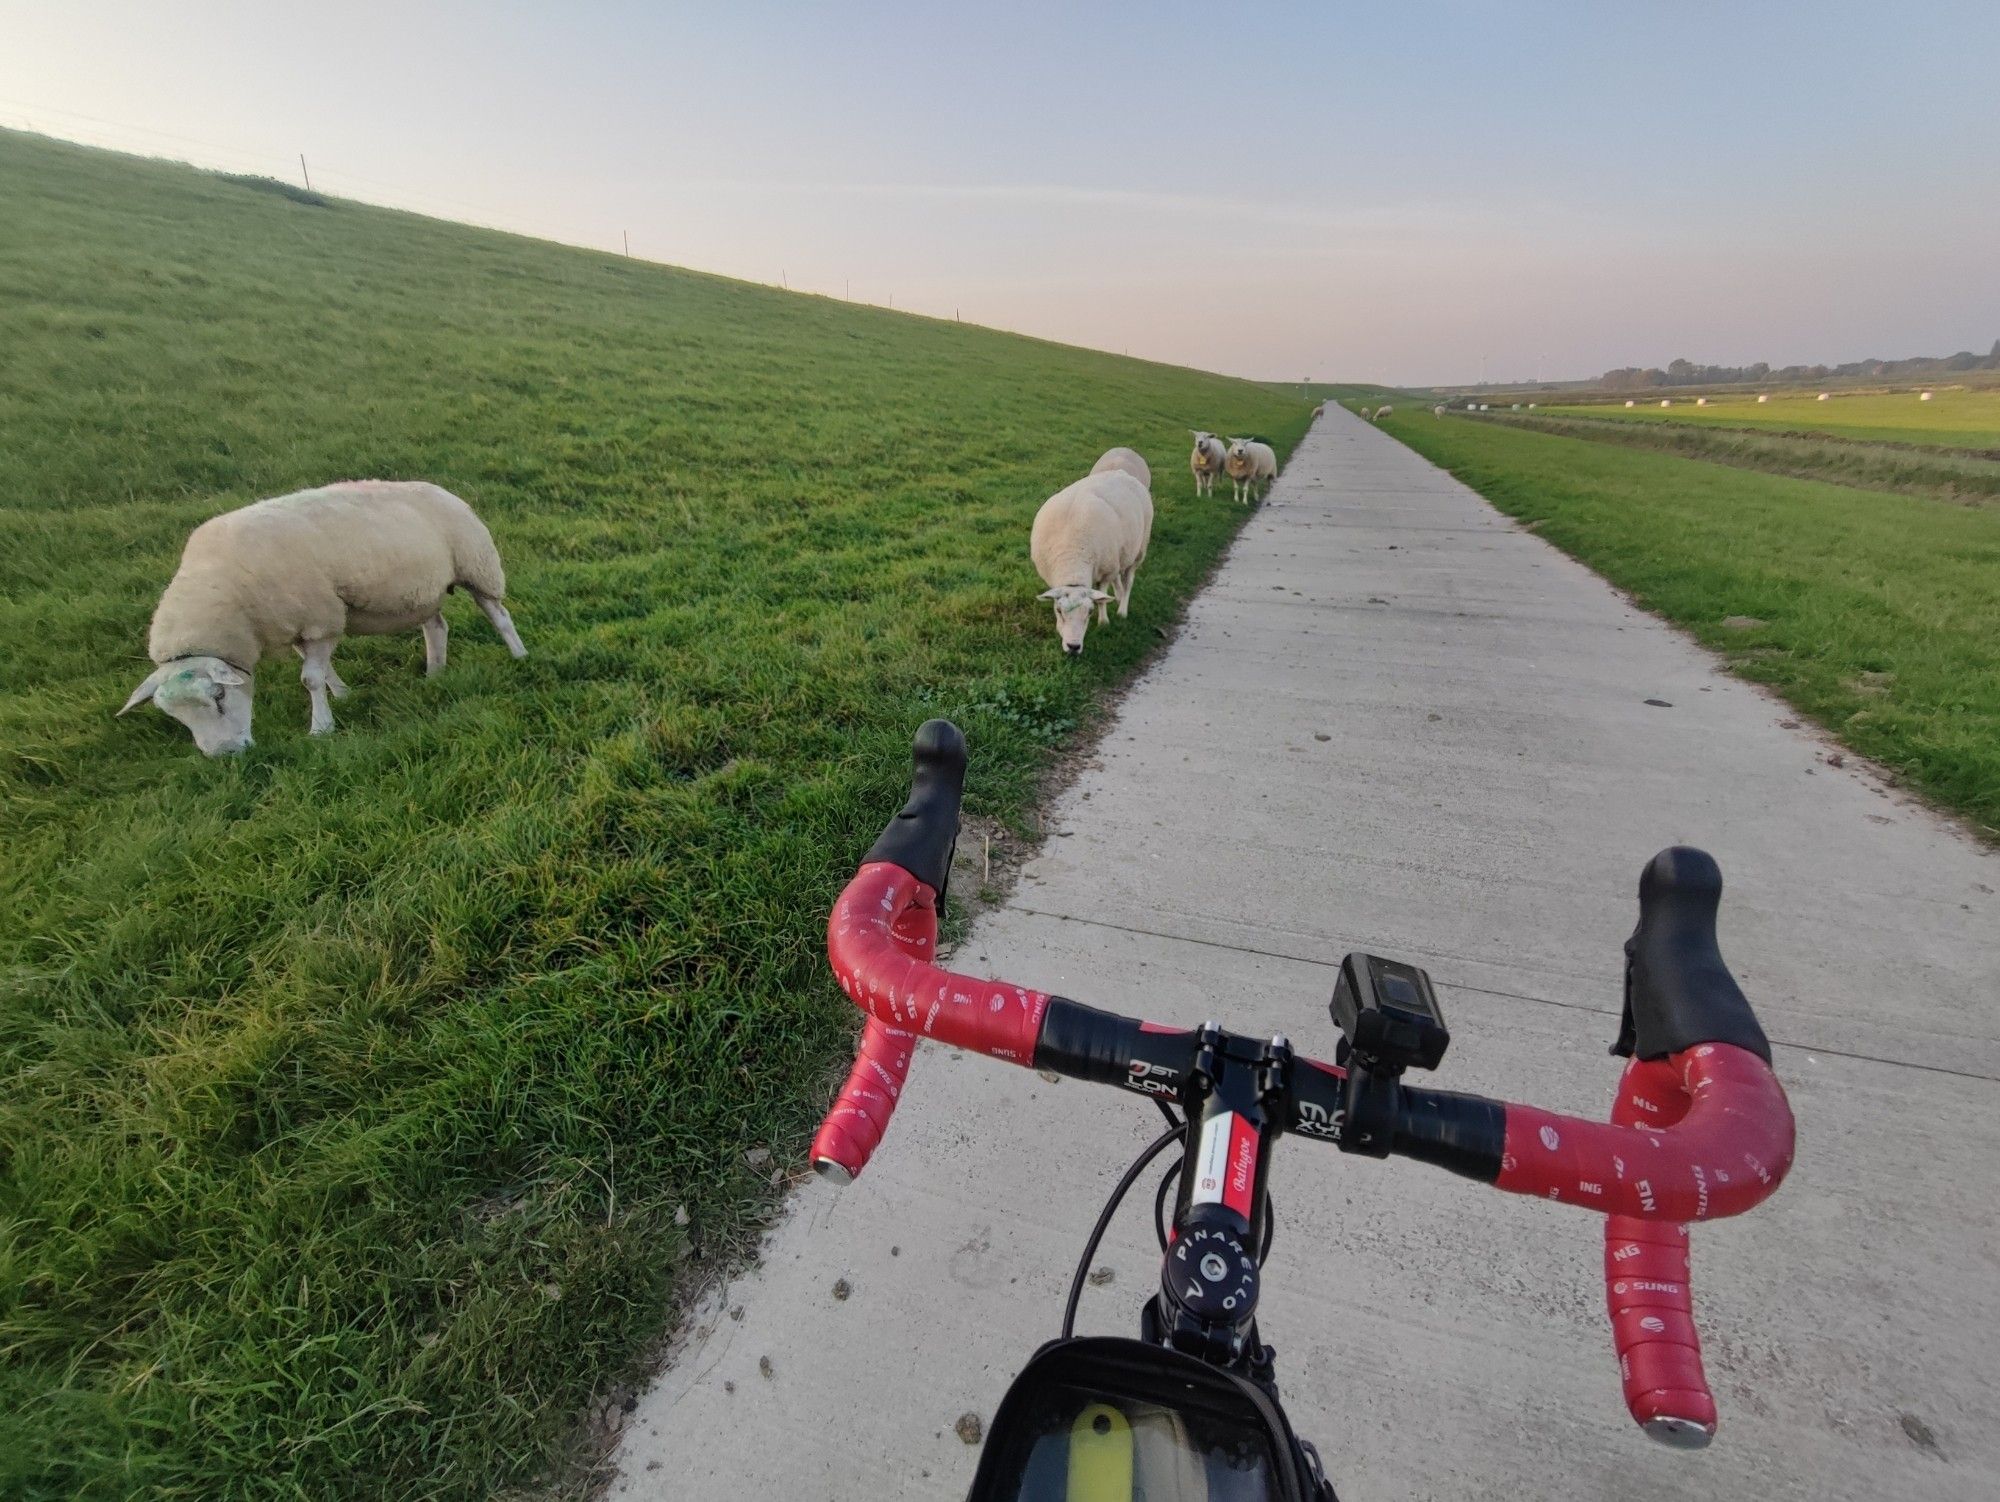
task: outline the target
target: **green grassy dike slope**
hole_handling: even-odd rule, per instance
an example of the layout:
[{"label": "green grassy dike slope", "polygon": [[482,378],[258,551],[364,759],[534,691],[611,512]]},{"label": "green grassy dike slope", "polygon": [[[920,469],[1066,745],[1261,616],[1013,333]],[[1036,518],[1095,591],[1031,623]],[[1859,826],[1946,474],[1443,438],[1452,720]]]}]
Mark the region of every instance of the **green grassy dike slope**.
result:
[{"label": "green grassy dike slope", "polygon": [[[591,1394],[631,1366],[702,1271],[739,1241],[774,1192],[743,1160],[758,1145],[795,1164],[856,1019],[823,970],[825,909],[904,789],[910,733],[929,714],[957,718],[974,746],[969,810],[1017,819],[1050,757],[1158,642],[1247,513],[1188,494],[1186,428],[1260,432],[1288,451],[1309,421],[1304,403],[1259,385],[818,299],[342,202],[319,205],[200,172],[0,132],[0,1295],[0,1496],[27,1498],[482,1498],[545,1473]],[[494,530],[530,659],[512,663],[473,611],[454,601],[451,667],[426,682],[415,636],[348,642],[337,736],[312,741],[293,663],[260,672],[255,749],[212,764],[160,713],[111,716],[143,672],[146,620],[192,525],[252,498],[354,476],[427,477],[467,496]],[[1025,550],[1034,507],[1116,442],[1156,461],[1160,518],[1130,619],[1093,632],[1081,662],[1063,662]]]}]

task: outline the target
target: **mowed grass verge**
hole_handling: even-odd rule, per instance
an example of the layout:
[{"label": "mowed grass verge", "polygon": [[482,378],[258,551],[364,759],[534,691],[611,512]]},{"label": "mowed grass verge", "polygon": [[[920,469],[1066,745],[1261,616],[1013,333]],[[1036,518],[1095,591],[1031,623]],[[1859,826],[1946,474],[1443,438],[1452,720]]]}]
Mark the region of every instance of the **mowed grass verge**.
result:
[{"label": "mowed grass verge", "polygon": [[1394,435],[1632,595],[1724,655],[1739,675],[1769,685],[1855,749],[1895,769],[1914,787],[1972,820],[1988,838],[2000,836],[2000,511],[1777,476],[1672,456],[1424,412],[1395,415],[1386,425]]},{"label": "mowed grass verge", "polygon": [[[930,714],[958,719],[973,745],[970,811],[1019,821],[1050,758],[1158,642],[1247,513],[1187,493],[1186,428],[1259,431],[1289,450],[1309,409],[1257,385],[745,285],[345,203],[315,205],[196,172],[0,132],[0,1062],[0,1497],[482,1498],[545,1473],[592,1395],[629,1371],[692,1282],[740,1245],[802,1149],[857,1020],[824,971],[824,912],[906,786],[910,734]],[[415,636],[345,644],[338,735],[309,740],[295,662],[264,665],[252,752],[208,763],[163,714],[112,715],[144,670],[146,620],[192,525],[247,500],[345,476],[425,476],[468,496],[493,527],[530,659],[516,664],[460,601],[448,672],[426,682]],[[1064,662],[1025,549],[1034,508],[1116,441],[1156,460],[1159,518],[1130,619],[1092,632],[1082,661]]]}]

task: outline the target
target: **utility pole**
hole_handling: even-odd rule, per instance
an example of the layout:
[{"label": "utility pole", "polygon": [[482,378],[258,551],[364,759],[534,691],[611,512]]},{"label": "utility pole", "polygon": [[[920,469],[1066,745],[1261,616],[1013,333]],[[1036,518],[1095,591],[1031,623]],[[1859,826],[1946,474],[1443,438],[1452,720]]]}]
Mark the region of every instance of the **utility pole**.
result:
[{"label": "utility pole", "polygon": [[629,230],[621,232],[623,237],[624,253],[629,259],[630,254],[629,241]]},{"label": "utility pole", "polygon": [[300,153],[299,159],[301,163],[302,175],[304,179],[305,187],[308,192],[312,191],[309,172],[304,155]]}]

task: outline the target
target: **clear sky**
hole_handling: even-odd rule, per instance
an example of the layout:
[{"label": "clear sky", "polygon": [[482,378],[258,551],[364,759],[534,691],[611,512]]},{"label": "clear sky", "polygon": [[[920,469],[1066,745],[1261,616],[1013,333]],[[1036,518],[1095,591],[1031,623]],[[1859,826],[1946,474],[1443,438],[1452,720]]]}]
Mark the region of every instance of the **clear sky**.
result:
[{"label": "clear sky", "polygon": [[241,170],[295,177],[304,152],[316,187],[584,244],[682,264],[1239,374],[1419,383],[1587,374],[1626,364],[1828,361],[1988,348],[2000,322],[2000,3],[1390,0],[1216,5],[833,0],[596,1],[0,0],[0,123]]}]

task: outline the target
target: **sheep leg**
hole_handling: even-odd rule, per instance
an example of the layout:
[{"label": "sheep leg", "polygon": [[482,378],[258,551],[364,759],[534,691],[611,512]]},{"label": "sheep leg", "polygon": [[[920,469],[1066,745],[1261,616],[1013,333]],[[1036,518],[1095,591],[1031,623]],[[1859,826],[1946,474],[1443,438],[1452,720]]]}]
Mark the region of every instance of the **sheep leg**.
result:
[{"label": "sheep leg", "polygon": [[[339,675],[329,660],[325,666],[325,681],[327,690],[334,699],[345,698],[349,692],[349,687]],[[295,643],[295,650],[303,660],[306,655],[305,645]]]},{"label": "sheep leg", "polygon": [[525,658],[527,651],[518,634],[509,614],[499,599],[482,594],[476,591],[471,591],[479,607],[515,658]]},{"label": "sheep leg", "polygon": [[1113,587],[1117,598],[1117,612],[1120,618],[1129,616],[1129,600],[1136,574],[1136,565],[1120,574]]},{"label": "sheep leg", "polygon": [[425,651],[425,676],[436,676],[444,669],[447,659],[448,626],[441,612],[421,624]]},{"label": "sheep leg", "polygon": [[[1101,626],[1108,625],[1108,602],[1100,601],[1097,606],[1097,624]],[[1113,583],[1116,588],[1116,580],[1114,579]]]},{"label": "sheep leg", "polygon": [[304,663],[300,677],[308,692],[311,703],[310,735],[330,734],[336,726],[328,703],[327,691],[332,674],[331,658],[336,642],[330,639],[304,642],[298,647]]}]

